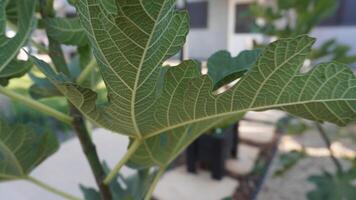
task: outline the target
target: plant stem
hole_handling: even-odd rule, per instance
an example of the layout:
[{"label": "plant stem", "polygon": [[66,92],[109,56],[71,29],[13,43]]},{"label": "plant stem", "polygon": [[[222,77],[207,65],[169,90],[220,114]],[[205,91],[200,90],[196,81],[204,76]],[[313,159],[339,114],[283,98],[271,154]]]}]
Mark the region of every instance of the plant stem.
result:
[{"label": "plant stem", "polygon": [[92,60],[90,62],[81,73],[78,77],[77,80],[77,84],[81,85],[81,84],[85,83],[84,82],[90,74],[92,71],[93,70],[94,70],[96,66],[96,62],[95,58],[92,58]]},{"label": "plant stem", "polygon": [[50,192],[60,196],[66,199],[71,200],[80,200],[80,198],[74,196],[66,193],[55,188],[35,178],[31,177],[27,177],[24,179],[46,190]]},{"label": "plant stem", "polygon": [[160,179],[164,173],[165,171],[165,167],[160,167],[160,168],[155,177],[149,189],[145,198],[145,200],[151,200],[153,193]]},{"label": "plant stem", "polygon": [[105,179],[104,182],[105,184],[109,184],[115,177],[119,172],[122,167],[136,151],[139,147],[141,145],[142,141],[137,139],[138,140],[135,140],[129,148],[125,155],[124,156],[114,168]]},{"label": "plant stem", "polygon": [[319,132],[327,147],[330,153],[330,157],[334,164],[338,172],[343,172],[343,170],[341,164],[338,160],[333,153],[333,151],[331,147],[331,142],[322,126],[318,123],[316,123],[316,127],[318,128]]},{"label": "plant stem", "polygon": [[[48,28],[46,24],[46,20],[45,23],[45,31],[46,29],[49,45],[48,50],[49,48],[49,55],[57,71],[57,72],[61,72],[66,75],[68,76],[70,75],[68,67],[62,50],[61,47],[60,43],[58,42],[48,35]],[[43,19],[49,19],[55,17],[55,13],[53,7],[53,0],[39,0],[40,2],[40,12]]]},{"label": "plant stem", "polygon": [[73,118],[48,106],[44,104],[27,97],[7,89],[1,86],[0,87],[0,93],[5,95],[12,99],[12,100],[20,102],[20,103],[28,106],[38,111],[53,117],[67,124],[71,124],[73,119]]},{"label": "plant stem", "polygon": [[98,186],[103,200],[111,200],[112,198],[111,192],[108,186],[104,184],[103,180],[105,176],[106,175],[102,166],[96,150],[95,144],[91,141],[90,135],[87,129],[84,121],[83,116],[74,106],[75,105],[70,104],[71,115],[72,115],[74,119],[72,124],[77,134],[77,136],[81,144],[81,146],[86,157],[88,161],[95,178],[96,182]]},{"label": "plant stem", "polygon": [[[103,183],[103,180],[105,176],[105,172],[99,158],[94,144],[91,139],[83,118],[83,116],[75,107],[75,106],[68,101],[68,103],[73,119],[72,125],[81,144],[82,149],[88,161],[95,178],[97,184],[101,195],[101,200],[111,200],[112,196],[111,192],[108,186]],[[69,75],[69,70],[62,50],[60,44],[55,40],[48,36],[49,44],[49,54],[58,72],[60,72],[66,75]],[[51,18],[55,17],[55,13],[53,7],[53,0],[40,0],[40,9],[41,15],[43,19]],[[48,34],[47,27],[45,28],[45,29]]]}]

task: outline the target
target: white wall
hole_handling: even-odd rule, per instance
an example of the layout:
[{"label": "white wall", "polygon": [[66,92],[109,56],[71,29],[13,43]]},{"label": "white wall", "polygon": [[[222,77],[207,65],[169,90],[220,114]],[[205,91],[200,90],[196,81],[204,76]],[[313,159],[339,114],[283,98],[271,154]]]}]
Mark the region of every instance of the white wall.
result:
[{"label": "white wall", "polygon": [[[206,59],[214,53],[219,50],[227,49],[227,40],[228,12],[227,14],[228,6],[228,0],[204,0],[208,1],[208,27],[201,29],[191,28],[188,38],[188,51],[189,57],[193,58],[202,59]],[[189,2],[194,2],[203,1],[203,0],[189,0]]]},{"label": "white wall", "polygon": [[356,26],[346,26],[342,27],[319,27],[312,31],[311,35],[317,38],[316,46],[317,45],[318,46],[327,40],[332,38],[336,38],[339,43],[349,45],[352,49],[353,50],[349,53],[356,54]]}]

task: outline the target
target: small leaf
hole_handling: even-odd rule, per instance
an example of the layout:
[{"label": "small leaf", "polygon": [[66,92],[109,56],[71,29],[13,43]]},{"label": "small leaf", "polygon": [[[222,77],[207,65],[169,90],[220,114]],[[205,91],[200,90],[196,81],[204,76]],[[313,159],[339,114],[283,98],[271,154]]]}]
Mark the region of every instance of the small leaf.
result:
[{"label": "small leaf", "polygon": [[356,196],[356,187],[352,184],[356,179],[356,169],[352,169],[348,171],[343,173],[338,173],[334,175],[330,174],[331,173],[325,172],[319,176],[312,176],[307,179],[318,187],[316,189],[308,193],[307,196],[309,200],[354,200]]},{"label": "small leaf", "polygon": [[84,195],[84,199],[87,200],[101,200],[101,198],[100,193],[96,190],[95,189],[86,187],[87,186],[80,185],[80,189]]},{"label": "small leaf", "polygon": [[48,35],[59,42],[63,44],[72,45],[76,45],[83,46],[88,44],[88,39],[82,27],[78,18],[71,19],[61,18],[50,18],[52,19],[48,19],[44,20],[44,23],[47,27],[47,31]]},{"label": "small leaf", "polygon": [[[32,62],[27,61],[13,60],[1,71],[0,72],[0,85],[7,85],[8,81],[12,78],[20,77],[27,73],[31,68],[33,64],[32,63]],[[1,84],[2,83],[4,84]]]},{"label": "small leaf", "polygon": [[233,58],[229,52],[225,51],[220,51],[211,56],[208,60],[208,74],[213,81],[214,89],[215,90],[241,77],[245,73],[254,65],[258,58],[262,50],[257,49],[255,50],[249,50],[241,52],[239,55]]},{"label": "small leaf", "polygon": [[17,124],[8,124],[2,119],[0,119],[0,181],[6,181],[20,179],[24,178],[38,165],[45,159],[52,154],[58,149],[58,142],[54,134],[47,132],[39,131],[39,129],[35,129],[34,127]]}]

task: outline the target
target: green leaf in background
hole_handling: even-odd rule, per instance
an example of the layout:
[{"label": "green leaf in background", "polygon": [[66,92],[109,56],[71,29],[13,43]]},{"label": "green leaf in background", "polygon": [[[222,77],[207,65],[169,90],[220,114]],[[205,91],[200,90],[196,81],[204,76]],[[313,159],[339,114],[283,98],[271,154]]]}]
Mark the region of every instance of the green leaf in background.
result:
[{"label": "green leaf in background", "polygon": [[356,78],[347,66],[337,63],[327,63],[316,66],[312,71],[302,74],[300,70],[315,40],[305,35],[294,38],[279,40],[267,46],[255,64],[239,81],[235,86],[228,91],[218,95],[213,94],[213,84],[209,76],[201,76],[200,63],[193,61],[186,61],[175,67],[162,67],[162,63],[181,49],[188,31],[188,18],[186,13],[175,11],[175,0],[163,0],[152,2],[135,0],[130,1],[120,0],[116,3],[120,8],[117,14],[113,16],[106,11],[97,0],[79,0],[76,6],[83,24],[90,38],[108,93],[108,104],[96,106],[97,94],[89,89],[78,86],[62,75],[57,75],[45,62],[31,58],[40,69],[74,105],[93,121],[106,128],[130,137],[133,145],[138,147],[130,161],[130,166],[148,167],[153,165],[166,166],[186,147],[204,132],[223,123],[232,122],[242,117],[245,112],[278,109],[286,111],[293,115],[317,121],[326,121],[342,125],[356,119]]},{"label": "green leaf in background", "polygon": [[[336,0],[278,0],[277,5],[272,7],[256,1],[251,7],[250,12],[255,17],[263,18],[266,22],[262,25],[257,25],[259,30],[263,33],[272,36],[276,36],[279,38],[291,37],[296,36],[303,34],[308,34],[312,29],[314,27],[318,25],[332,15],[337,9],[340,1]],[[277,22],[284,19],[289,19],[289,24],[283,27],[276,26],[276,24],[281,24]],[[293,13],[294,18],[290,16],[290,13]]]},{"label": "green leaf in background", "polygon": [[349,64],[355,64],[356,62],[356,55],[349,55],[349,53],[351,49],[352,48],[348,46],[343,44],[339,44],[335,39],[331,39],[326,41],[318,48],[313,49],[312,53],[309,58],[313,60],[322,59],[326,59],[331,58],[331,59],[342,63]]},{"label": "green leaf in background", "polygon": [[87,200],[101,200],[101,196],[99,192],[96,190],[92,188],[87,187],[82,185],[80,185],[80,189],[84,195],[84,199]]},{"label": "green leaf in background", "polygon": [[287,115],[279,120],[278,121],[276,126],[278,130],[280,130],[289,135],[300,135],[304,134],[306,130],[308,130],[309,127],[307,125],[302,119]]},{"label": "green leaf in background", "polygon": [[17,31],[16,35],[12,38],[8,38],[5,34],[6,20],[6,13],[5,8],[7,4],[7,0],[0,0],[0,38],[0,52],[2,52],[0,55],[0,82],[3,86],[7,83],[8,79],[15,77],[22,76],[26,71],[30,69],[30,64],[28,63],[25,64],[21,61],[17,61],[16,58],[21,48],[26,44],[27,40],[36,24],[36,20],[34,15],[36,3],[26,0],[13,0],[16,4],[18,16],[17,25]]},{"label": "green leaf in background", "polygon": [[[151,183],[155,173],[150,173],[149,170],[137,170],[134,174],[128,177],[124,177],[119,173],[115,178],[115,180],[110,183],[110,189],[113,195],[113,200],[142,200],[147,192]],[[80,186],[83,194],[84,194],[85,200],[100,200],[100,194],[97,190],[83,186]],[[107,173],[110,171],[106,164],[104,163]]]},{"label": "green leaf in background", "polygon": [[279,8],[284,9],[289,9],[294,7],[298,2],[298,0],[278,0],[277,4]]},{"label": "green leaf in background", "polygon": [[83,46],[88,44],[88,39],[84,31],[84,30],[80,24],[79,18],[68,19],[64,18],[52,18],[44,20],[44,23],[47,27],[47,32],[49,36],[50,37],[62,43],[62,44],[73,45]]},{"label": "green leaf in background", "polygon": [[225,51],[220,51],[211,56],[208,60],[208,74],[213,81],[214,89],[215,90],[241,77],[245,73],[254,65],[260,54],[261,50],[257,49],[255,50],[249,50],[241,52],[239,55],[233,58],[229,52]]},{"label": "green leaf in background", "polygon": [[6,181],[26,178],[29,173],[45,159],[52,154],[58,149],[58,142],[54,134],[47,132],[40,131],[34,127],[17,124],[7,124],[7,122],[0,118],[0,181]]},{"label": "green leaf in background", "polygon": [[356,179],[356,169],[352,169],[343,173],[339,173],[334,175],[326,172],[319,176],[312,176],[308,178],[309,181],[315,184],[317,188],[307,194],[308,200],[354,200],[356,196],[356,186],[353,184]]},{"label": "green leaf in background", "polygon": [[33,83],[29,89],[29,94],[30,94],[32,98],[37,99],[53,97],[58,96],[62,96],[62,94],[49,80],[45,78],[41,78],[36,76],[32,74],[30,74],[30,77],[33,82]]},{"label": "green leaf in background", "polygon": [[8,66],[4,68],[5,69],[0,72],[0,85],[7,85],[9,80],[12,78],[20,77],[26,74],[31,68],[33,64],[31,63],[33,62],[17,60],[12,60],[8,65]]},{"label": "green leaf in background", "polygon": [[6,10],[6,16],[7,20],[14,24],[17,24],[18,18],[19,18],[17,4],[17,0],[11,1],[13,0],[9,0],[5,0],[5,5],[7,1]]}]

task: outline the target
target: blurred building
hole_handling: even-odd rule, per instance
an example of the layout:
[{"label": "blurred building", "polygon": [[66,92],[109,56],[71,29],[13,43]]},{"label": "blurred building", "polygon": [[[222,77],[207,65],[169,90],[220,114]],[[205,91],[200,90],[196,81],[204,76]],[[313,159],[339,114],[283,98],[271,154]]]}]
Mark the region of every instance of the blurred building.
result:
[{"label": "blurred building", "polygon": [[[239,14],[248,11],[249,5],[255,0],[187,0],[187,6],[191,20],[191,30],[188,39],[186,51],[189,57],[204,60],[218,50],[227,49],[234,55],[243,50],[251,49],[253,44],[252,40],[263,41],[265,38],[260,34],[251,32],[250,26],[253,22],[253,18],[243,17]],[[334,15],[312,31],[311,35],[318,38],[317,45],[328,39],[336,38],[338,42],[350,45],[353,49],[353,53],[356,53],[356,41],[354,38],[356,35],[356,0],[340,0],[340,7]],[[273,4],[274,0],[259,0],[267,4]]]}]

